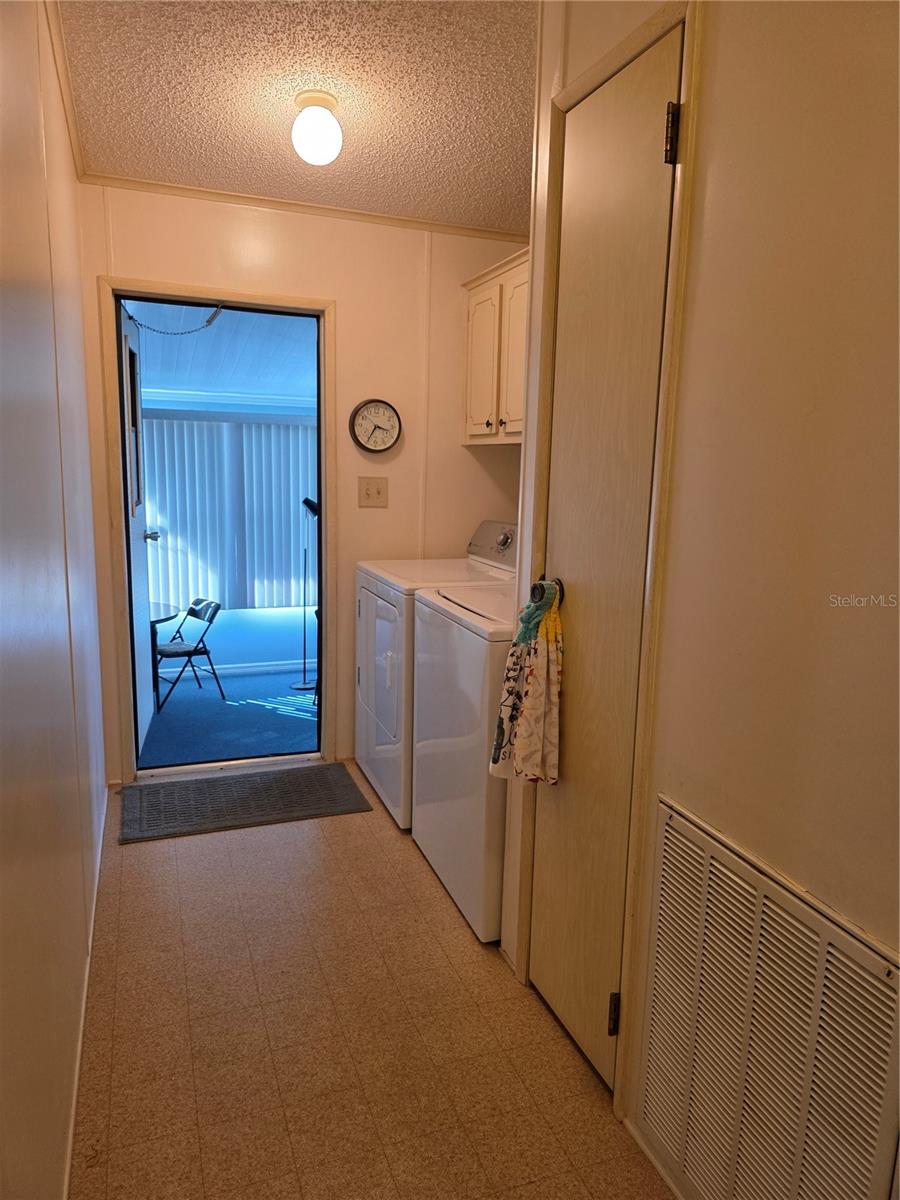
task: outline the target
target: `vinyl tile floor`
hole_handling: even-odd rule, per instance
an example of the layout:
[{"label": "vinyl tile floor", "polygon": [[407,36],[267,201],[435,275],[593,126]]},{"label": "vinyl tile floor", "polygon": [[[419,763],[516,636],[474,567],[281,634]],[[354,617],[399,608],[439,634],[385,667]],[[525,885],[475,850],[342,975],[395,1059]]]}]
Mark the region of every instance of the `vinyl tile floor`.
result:
[{"label": "vinyl tile floor", "polygon": [[402,833],[350,764],[373,803],[373,812],[119,847],[117,804],[110,805],[101,869],[80,1075],[69,1200],[630,1200],[666,1200],[672,1195],[612,1112],[608,1092],[535,992],[518,985],[496,948],[478,943],[408,834]]}]

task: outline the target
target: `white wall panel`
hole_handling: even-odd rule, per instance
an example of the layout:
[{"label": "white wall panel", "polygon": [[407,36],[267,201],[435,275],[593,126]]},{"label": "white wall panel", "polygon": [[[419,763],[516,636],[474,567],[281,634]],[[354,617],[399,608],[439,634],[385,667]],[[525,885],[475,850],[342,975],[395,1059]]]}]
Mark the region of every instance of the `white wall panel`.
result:
[{"label": "white wall panel", "polygon": [[2,61],[2,249],[0,530],[3,568],[0,572],[0,778],[0,1191],[6,1200],[62,1200],[65,1184],[87,958],[105,794],[97,670],[99,653],[92,546],[79,277],[79,247],[73,202],[76,186],[43,6],[33,4],[0,5]]}]

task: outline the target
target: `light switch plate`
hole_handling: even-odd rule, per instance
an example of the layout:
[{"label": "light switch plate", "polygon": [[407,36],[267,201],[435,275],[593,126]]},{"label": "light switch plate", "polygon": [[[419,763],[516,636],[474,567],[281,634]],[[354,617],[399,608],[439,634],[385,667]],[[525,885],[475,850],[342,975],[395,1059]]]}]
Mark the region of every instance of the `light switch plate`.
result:
[{"label": "light switch plate", "polygon": [[386,477],[367,477],[359,476],[358,481],[358,508],[388,508],[388,481]]}]

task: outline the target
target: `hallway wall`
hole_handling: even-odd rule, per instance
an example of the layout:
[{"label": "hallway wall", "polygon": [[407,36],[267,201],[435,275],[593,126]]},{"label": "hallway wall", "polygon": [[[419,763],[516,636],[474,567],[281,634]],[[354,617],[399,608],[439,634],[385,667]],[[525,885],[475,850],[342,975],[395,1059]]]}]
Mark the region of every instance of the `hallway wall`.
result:
[{"label": "hallway wall", "polygon": [[[897,611],[889,600],[897,591],[897,117],[896,8],[878,3],[712,2],[700,7],[696,148],[658,662],[651,796],[663,793],[744,846],[884,943],[897,948]],[[646,20],[653,4],[587,0],[565,5],[568,32],[554,64],[543,63],[545,89],[561,89]],[[839,606],[832,596],[885,595],[886,606]]]},{"label": "hallway wall", "polygon": [[704,8],[700,57],[695,197],[691,222],[658,669],[652,789],[682,803],[884,943],[897,948],[898,609],[837,607],[832,595],[897,594],[897,250],[897,9],[880,3],[712,3]]},{"label": "hallway wall", "polygon": [[[507,447],[474,450],[460,446],[465,363],[464,342],[466,307],[462,281],[519,249],[517,243],[438,233],[380,223],[315,216],[261,206],[124,188],[83,185],[80,190],[85,260],[84,280],[92,444],[96,478],[106,471],[96,278],[103,275],[195,286],[212,294],[218,289],[256,294],[320,298],[336,301],[338,642],[337,756],[352,755],[354,694],[354,564],[364,558],[464,554],[468,536],[482,517],[515,520],[518,500],[518,451]],[[366,455],[352,443],[346,430],[351,409],[370,395],[388,399],[400,410],[404,434],[397,448],[382,455]],[[95,497],[101,578],[101,620],[111,629],[113,588],[108,542],[108,498]],[[114,665],[111,658],[103,660],[109,778],[120,778]],[[357,509],[357,475],[386,475],[390,484],[388,509]]]},{"label": "hallway wall", "polygon": [[0,529],[3,567],[0,573],[0,783],[0,1028],[0,1192],[6,1200],[59,1200],[64,1190],[87,960],[106,796],[100,702],[97,615],[84,378],[77,184],[43,5],[6,3],[0,5],[2,60],[2,325],[0,329]]},{"label": "hallway wall", "polygon": [[[898,832],[897,559],[897,9],[881,3],[710,2],[693,10],[699,24],[696,148],[664,559],[649,784],[639,797],[646,838],[634,851],[638,879],[648,880],[657,795],[670,797],[890,948],[898,947]],[[633,32],[657,4],[586,0],[543,9],[566,22],[565,36],[545,37],[540,111],[547,117],[551,97]],[[645,888],[631,934],[633,1005],[622,991],[626,1037],[616,1105],[628,1114],[642,991],[640,958],[648,930]],[[528,862],[528,808],[524,804],[521,843]],[[885,597],[885,605],[852,603],[852,595]],[[532,385],[528,409],[534,430],[539,396]],[[546,132],[538,147],[538,178],[546,163]],[[546,177],[534,211],[546,214]],[[540,225],[532,254],[541,256],[544,232]],[[537,448],[524,447],[526,465]]]}]

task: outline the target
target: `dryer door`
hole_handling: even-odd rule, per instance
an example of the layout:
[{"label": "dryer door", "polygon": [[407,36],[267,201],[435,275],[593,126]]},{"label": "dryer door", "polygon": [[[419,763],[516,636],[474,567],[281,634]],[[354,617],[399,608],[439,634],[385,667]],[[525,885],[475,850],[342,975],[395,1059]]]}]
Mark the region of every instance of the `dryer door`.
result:
[{"label": "dryer door", "polygon": [[[374,654],[373,649],[374,627],[374,609],[376,597],[367,587],[357,585],[357,625],[356,648],[357,686],[357,709],[363,708],[368,713],[372,712],[373,704]],[[359,747],[356,758],[360,757]]]},{"label": "dryer door", "polygon": [[386,599],[361,581],[358,585],[356,738],[356,761],[401,828],[408,828],[410,823],[411,763],[409,738],[411,681],[406,677],[411,661],[411,647],[406,647],[407,633],[404,628],[403,597],[398,596],[396,602]]},{"label": "dryer door", "polygon": [[400,706],[399,702],[402,661],[402,623],[401,614],[396,606],[364,586],[358,587],[357,666],[357,690],[358,702],[375,720],[389,741],[397,738],[399,730]]}]

